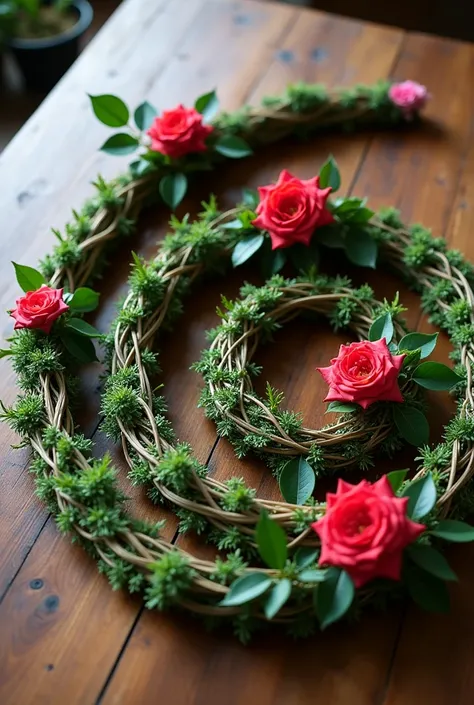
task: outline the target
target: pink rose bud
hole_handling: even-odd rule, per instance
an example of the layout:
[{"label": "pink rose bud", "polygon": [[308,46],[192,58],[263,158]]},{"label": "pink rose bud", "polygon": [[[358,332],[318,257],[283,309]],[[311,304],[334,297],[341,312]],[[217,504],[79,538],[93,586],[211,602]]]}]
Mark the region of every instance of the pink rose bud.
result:
[{"label": "pink rose bud", "polygon": [[161,116],[155,118],[153,123],[147,133],[151,138],[151,150],[155,151],[176,159],[191,153],[201,152],[207,149],[205,139],[213,130],[213,126],[203,125],[203,117],[195,108],[187,109],[182,104],[175,109],[163,112]]},{"label": "pink rose bud", "polygon": [[394,84],[390,87],[388,95],[393,104],[400,108],[407,118],[411,119],[415,113],[419,112],[425,105],[430,96],[425,86],[414,81],[408,80],[403,82]]},{"label": "pink rose bud", "polygon": [[27,292],[24,296],[20,297],[16,300],[16,308],[10,314],[15,320],[14,329],[20,329],[25,328],[41,330],[48,335],[55,320],[59,317],[69,308],[63,299],[63,289],[55,289],[43,284],[38,290]]},{"label": "pink rose bud", "polygon": [[373,342],[369,341],[355,342],[348,345],[341,345],[338,356],[332,359],[330,366],[323,368],[316,368],[323,377],[329,386],[329,391],[324,401],[336,401],[356,403],[365,409],[372,404],[378,401],[389,401],[402,403],[404,400],[398,385],[398,377],[405,355],[392,355],[389,350],[385,338]]},{"label": "pink rose bud", "polygon": [[320,565],[328,565],[340,567],[348,572],[357,588],[377,577],[399,581],[401,577],[403,551],[406,546],[414,542],[426,529],[425,525],[413,521],[407,517],[407,506],[409,497],[396,497],[386,476],[382,476],[379,480],[372,484],[363,479],[358,485],[352,485],[339,478],[336,493],[328,493],[326,497],[326,514],[311,526],[319,536],[321,543]]},{"label": "pink rose bud", "polygon": [[272,242],[272,249],[287,248],[298,242],[308,246],[315,230],[334,221],[332,214],[326,207],[326,201],[332,189],[328,187],[323,189],[319,188],[319,176],[306,180],[301,180],[291,175],[287,170],[282,170],[276,184],[257,188],[261,199],[256,211],[258,216],[252,223],[254,226],[268,231]]}]

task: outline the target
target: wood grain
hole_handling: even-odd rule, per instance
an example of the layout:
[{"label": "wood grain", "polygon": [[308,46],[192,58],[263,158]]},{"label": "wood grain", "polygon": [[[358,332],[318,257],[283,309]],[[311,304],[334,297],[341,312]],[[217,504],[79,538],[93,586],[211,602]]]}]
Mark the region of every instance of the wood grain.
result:
[{"label": "wood grain", "polygon": [[[288,81],[305,80],[337,84],[374,81],[381,77],[412,78],[427,83],[434,93],[428,113],[434,124],[420,131],[373,135],[325,136],[303,145],[281,145],[201,180],[184,205],[194,213],[202,197],[214,189],[225,203],[234,201],[241,186],[270,182],[284,166],[302,177],[312,176],[329,151],[334,153],[341,167],[345,190],[370,197],[371,205],[398,204],[407,220],[419,219],[471,255],[473,142],[472,131],[472,48],[465,44],[404,33],[400,31],[253,0],[187,0],[186,7],[172,0],[127,0],[69,73],[0,158],[0,203],[5,224],[1,243],[5,253],[0,290],[3,309],[11,304],[18,292],[8,261],[15,258],[31,265],[52,246],[46,228],[63,223],[71,206],[80,205],[98,168],[110,177],[124,165],[95,151],[108,132],[92,118],[85,93],[117,92],[134,104],[147,99],[161,108],[178,102],[191,103],[196,95],[217,85],[223,106],[230,109],[282,89]],[[250,647],[242,647],[226,633],[207,635],[201,624],[190,617],[142,612],[140,602],[113,592],[84,553],[59,536],[36,498],[27,472],[28,452],[7,450],[15,435],[0,427],[0,598],[0,703],[7,705],[151,703],[229,705],[248,703],[304,705],[314,702],[335,705],[470,704],[472,699],[470,601],[474,572],[464,564],[472,552],[457,552],[462,582],[454,594],[454,613],[440,621],[411,610],[404,622],[399,650],[400,611],[379,618],[367,616],[361,625],[342,625],[299,644],[272,632],[258,637]],[[196,407],[200,378],[188,369],[205,345],[205,329],[215,324],[220,293],[235,297],[242,279],[260,280],[250,267],[220,280],[198,285],[175,332],[159,340],[165,390],[174,427],[217,476],[244,475],[267,497],[276,491],[268,470],[252,458],[237,462],[229,445],[216,439],[215,428]],[[316,427],[323,419],[323,387],[313,368],[328,358],[345,336],[331,336],[328,327],[297,322],[280,332],[275,344],[258,351],[267,378],[286,392],[288,407],[298,409]],[[96,430],[99,404],[98,369],[83,374],[83,428],[97,440],[96,454],[111,449],[126,488],[122,455]],[[105,330],[114,314],[115,302],[126,286],[130,244],[113,256],[110,278],[102,284],[102,305],[96,323]],[[166,230],[166,213],[156,212],[143,217],[132,247],[149,257]],[[405,291],[393,277],[352,272],[358,281],[371,280],[380,299],[400,289],[412,326],[420,318],[417,298]],[[17,389],[7,363],[1,361],[0,398],[12,402]],[[132,492],[131,510],[143,516],[160,516],[140,492]],[[450,409],[445,399],[433,406],[437,434]],[[177,525],[170,519],[165,534],[173,538]],[[439,355],[444,359],[450,347],[444,338]],[[191,537],[179,540],[182,545],[199,546]],[[436,631],[441,628],[449,638],[444,642]],[[331,268],[340,268],[341,262],[325,262]],[[3,333],[12,327],[4,318]]]}]

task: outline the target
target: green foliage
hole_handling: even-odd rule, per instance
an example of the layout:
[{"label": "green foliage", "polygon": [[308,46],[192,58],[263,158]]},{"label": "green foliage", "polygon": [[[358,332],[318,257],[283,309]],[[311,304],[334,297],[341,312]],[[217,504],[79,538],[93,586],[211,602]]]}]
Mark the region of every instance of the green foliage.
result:
[{"label": "green foliage", "polygon": [[247,564],[242,557],[239,550],[238,550],[233,553],[228,553],[225,561],[218,557],[215,559],[215,568],[210,577],[211,579],[220,584],[227,585],[235,580],[239,574],[241,574],[247,566]]},{"label": "green foliage", "polygon": [[188,183],[186,175],[182,173],[170,173],[162,178],[160,182],[159,189],[160,194],[164,202],[173,210],[180,204],[186,194]]},{"label": "green foliage", "polygon": [[371,341],[376,341],[385,338],[387,345],[392,341],[394,330],[391,313],[385,313],[375,319],[370,328],[368,338]]},{"label": "green foliage", "polygon": [[203,476],[206,471],[191,454],[188,446],[184,444],[178,444],[176,447],[165,452],[162,458],[157,466],[154,470],[154,474],[157,479],[167,487],[179,494],[185,496],[189,489],[194,475]]},{"label": "green foliage", "polygon": [[327,573],[325,580],[318,585],[315,594],[315,606],[321,629],[325,629],[328,626],[341,618],[348,610],[353,602],[355,591],[354,585],[350,577],[346,572],[336,568],[330,568]]},{"label": "green foliage", "polygon": [[152,124],[154,119],[157,114],[157,111],[149,102],[145,101],[136,108],[134,112],[134,120],[136,125],[140,131],[147,130]]},{"label": "green foliage", "polygon": [[425,388],[437,391],[448,390],[457,384],[460,380],[458,376],[452,369],[441,363],[431,361],[422,363],[414,370],[413,379],[416,383]]},{"label": "green foliage", "polygon": [[254,600],[264,594],[272,586],[272,579],[262,573],[254,572],[250,572],[242,576],[232,583],[228,592],[220,603],[223,606],[229,607],[244,604]]},{"label": "green foliage", "polygon": [[240,137],[228,135],[217,138],[219,139],[214,144],[214,150],[226,158],[237,159],[249,156],[252,152],[251,148],[245,140]]},{"label": "green foliage", "polygon": [[265,238],[263,234],[258,234],[256,235],[251,235],[244,237],[238,241],[232,253],[232,263],[234,267],[236,267],[242,264],[252,257],[263,245]]},{"label": "green foliage", "polygon": [[[146,591],[147,607],[163,609],[184,598],[197,574],[181,552],[172,551],[153,564],[151,585],[140,571],[109,549],[103,539],[116,540],[129,530],[156,537],[159,527],[130,520],[121,509],[124,501],[108,458],[85,465],[82,456],[90,453],[91,442],[79,434],[70,435],[50,424],[45,413],[40,380],[46,375],[64,374],[71,392],[75,383],[68,377],[72,365],[58,331],[47,337],[35,331],[15,331],[11,341],[12,362],[23,392],[14,408],[4,410],[4,416],[23,437],[40,436],[45,452],[53,454],[58,472],[52,476],[46,459],[36,456],[31,469],[37,477],[37,493],[55,511],[60,531],[80,529],[93,556],[101,555],[99,564],[114,588],[127,587],[131,592]],[[216,560],[211,579],[224,585],[233,584],[230,593],[243,607],[233,626],[240,639],[247,640],[259,623],[252,616],[254,599],[271,620],[290,597],[299,605],[314,591],[316,609],[323,627],[342,616],[352,603],[353,587],[347,574],[315,567],[318,551],[301,549],[287,562],[287,540],[282,528],[267,517],[260,521],[256,536],[243,534],[240,525],[210,531],[209,539],[228,555]],[[474,268],[457,252],[447,250],[445,242],[419,226],[412,227],[409,246],[396,230],[403,225],[393,208],[374,217],[361,199],[344,199],[333,206],[337,222],[329,236],[357,263],[373,267],[378,248],[388,241],[403,245],[407,279],[422,292],[424,306],[433,320],[447,331],[456,346],[473,344],[472,309],[449,280],[437,281],[433,273],[414,277],[412,269],[437,266],[440,253],[471,282]],[[214,225],[220,214],[212,197],[195,222],[172,218],[173,234],[167,236],[156,261],[146,265],[136,258],[130,279],[131,301],[119,314],[118,323],[134,330],[165,301],[167,274],[180,263],[183,251],[189,252],[187,264],[205,263],[208,270],[222,270],[221,264],[248,228],[259,197],[247,192],[238,230]],[[436,491],[446,486],[453,442],[465,450],[474,439],[474,423],[461,405],[457,415],[445,429],[445,441],[432,449],[425,446],[419,451],[428,474],[416,482],[407,483],[403,472],[388,479],[409,498],[408,513],[413,519],[422,518],[435,539],[472,541],[472,529],[451,520],[437,521],[435,511]],[[57,270],[87,268],[97,252],[81,248],[100,210],[105,223],[116,222],[117,235],[130,235],[136,220],[124,216],[120,210],[125,198],[122,189],[140,174],[135,170],[110,182],[97,178],[96,194],[65,228],[52,255],[45,257],[41,274],[21,273],[26,287],[51,279]],[[387,82],[374,87],[357,86],[330,98],[323,86],[290,85],[284,95],[265,102],[287,113],[315,113],[331,100],[332,116],[362,105],[364,121],[395,123],[403,118],[387,99]],[[218,420],[218,430],[232,441],[241,455],[251,449],[261,454],[273,429],[260,406],[249,410],[249,418],[259,432],[240,436],[227,420],[219,419],[218,408],[235,409],[242,380],[260,371],[253,362],[243,371],[218,370],[214,354],[205,354],[198,366],[207,379],[226,386],[213,400],[205,390],[202,403],[210,417]],[[154,469],[131,449],[133,482],[161,484],[185,498],[202,501],[194,479],[206,473],[184,444],[165,453]],[[120,439],[120,424],[139,428],[143,422],[142,387],[137,365],[130,365],[107,378],[103,406],[105,430],[114,438]],[[284,279],[276,276],[262,289],[247,284],[238,303],[223,302],[228,310],[213,337],[221,332],[238,336],[248,324],[260,325],[262,339],[270,339],[279,326],[265,315],[279,299]],[[412,596],[426,606],[445,607],[447,594],[440,578],[452,577],[433,547],[423,543],[412,546],[403,571]],[[245,156],[259,140],[272,139],[270,119],[250,120],[248,108],[220,116],[214,121],[215,133],[209,141],[211,149],[231,157]],[[228,481],[218,500],[225,512],[246,513],[255,507],[255,492],[239,478]],[[329,316],[335,329],[344,328],[367,310],[359,303],[371,301],[372,293],[366,285],[336,306]],[[125,127],[130,119],[128,107],[115,96],[91,97],[96,116],[111,127]],[[283,408],[283,397],[269,386],[265,402],[284,431],[296,439],[301,430],[301,417]],[[283,574],[273,577],[257,572],[259,588],[242,601],[242,581],[249,577],[244,558],[255,559],[255,538],[262,558]],[[175,206],[181,190],[165,160],[141,161],[151,185],[174,177],[168,202]],[[321,515],[321,508],[309,497],[307,505],[293,511],[291,531],[298,535]],[[173,292],[162,327],[170,326],[181,312],[190,281],[184,275]],[[159,434],[171,443],[173,435],[162,396],[153,396],[153,413]],[[204,515],[181,508],[179,531],[207,532],[210,526]],[[306,277],[317,292],[336,292],[351,284],[343,277],[332,280],[310,271]],[[68,301],[75,314],[94,309],[98,299],[90,289],[78,289]],[[373,460],[356,441],[333,448],[345,458],[357,458],[360,467],[367,467]],[[316,475],[324,474],[324,451],[313,443],[306,459]],[[147,103],[136,109],[133,119],[140,130],[146,129],[156,111]],[[110,149],[127,150],[137,146],[137,139],[123,133],[107,140]],[[214,91],[198,99],[196,106],[208,120],[217,105]],[[309,633],[315,626],[308,609],[291,626],[297,634]],[[399,303],[385,304],[373,314],[386,320],[401,313]],[[142,349],[142,363],[150,376],[158,370],[156,354]],[[183,167],[186,171],[209,167],[209,161],[190,158]],[[271,467],[277,476],[283,475],[286,457],[271,458]],[[456,506],[469,507],[473,488],[463,488]],[[284,262],[280,251],[267,260],[271,271],[276,271]],[[328,168],[327,183],[336,188],[335,163]],[[289,128],[302,137],[318,125],[308,121],[308,128]],[[394,450],[400,438],[394,434],[385,443],[386,450]],[[57,494],[72,501],[58,513]],[[423,358],[434,339],[427,335],[421,346]],[[82,321],[71,324],[76,332],[91,332]],[[106,262],[101,253],[91,275],[95,276]],[[158,460],[158,451],[150,441],[146,451]],[[465,385],[465,374],[455,381],[456,393]],[[413,339],[405,335],[406,350],[415,351]],[[162,495],[153,485],[154,498]]]},{"label": "green foliage", "polygon": [[280,525],[269,517],[267,512],[263,510],[260,515],[256,528],[255,536],[259,553],[262,559],[270,568],[282,570],[287,562],[288,551],[285,532]]},{"label": "green foliage", "polygon": [[17,280],[18,283],[24,292],[34,291],[40,288],[42,284],[46,284],[44,277],[40,272],[33,268],[13,262],[14,267]]},{"label": "green foliage", "polygon": [[427,443],[429,438],[429,426],[425,415],[417,408],[406,403],[395,403],[393,406],[393,419],[397,429],[403,439],[409,443],[418,447]]},{"label": "green foliage", "polygon": [[312,494],[315,486],[315,474],[311,466],[304,457],[300,456],[292,460],[286,465],[281,474],[279,480],[280,491],[287,502],[294,504],[304,504]]},{"label": "green foliage", "polygon": [[168,553],[150,566],[152,573],[151,584],[145,589],[145,604],[148,609],[154,609],[165,610],[185,596],[191,585],[196,573],[190,566],[187,558],[180,551],[176,550]]},{"label": "green foliage", "polygon": [[196,101],[194,106],[197,111],[202,114],[205,122],[208,122],[215,116],[219,109],[219,102],[215,90],[207,93],[200,96]]},{"label": "green foliage", "polygon": [[123,156],[131,154],[136,151],[139,145],[139,140],[135,137],[127,133],[116,133],[107,139],[103,144],[100,149],[107,154],[115,156]]},{"label": "green foliage", "polygon": [[132,427],[137,423],[141,417],[141,408],[139,398],[139,392],[128,383],[123,381],[119,378],[113,376],[108,378],[103,395],[101,408],[104,415],[103,428],[106,435],[117,441],[119,440],[121,435],[120,422],[125,426]]},{"label": "green foliage", "polygon": [[408,484],[403,491],[402,496],[409,497],[409,501],[407,507],[407,514],[411,519],[416,520],[422,519],[426,515],[433,509],[436,501],[436,487],[431,473],[427,473],[420,478]]},{"label": "green foliage", "polygon": [[128,124],[129,118],[129,109],[121,99],[113,95],[105,94],[96,96],[89,95],[94,113],[98,120],[109,127],[122,127]]},{"label": "green foliage", "polygon": [[248,487],[242,478],[233,477],[226,481],[227,491],[223,496],[221,500],[221,505],[226,511],[240,513],[248,511],[253,505],[257,491]]},{"label": "green foliage", "polygon": [[40,431],[45,421],[45,415],[42,396],[38,393],[31,392],[24,395],[20,395],[17,400],[16,405],[8,408],[2,406],[3,413],[0,414],[0,418],[6,420],[13,429],[22,437],[28,437]]}]

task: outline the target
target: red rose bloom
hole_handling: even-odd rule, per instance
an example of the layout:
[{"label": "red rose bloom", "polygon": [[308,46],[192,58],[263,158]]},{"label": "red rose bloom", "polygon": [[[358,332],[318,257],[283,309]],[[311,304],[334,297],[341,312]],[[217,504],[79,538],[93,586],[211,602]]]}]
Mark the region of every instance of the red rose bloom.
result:
[{"label": "red rose bloom", "polygon": [[16,300],[16,308],[10,314],[15,320],[14,329],[28,328],[41,330],[48,335],[54,322],[54,321],[66,311],[69,307],[63,300],[63,289],[53,289],[46,285],[42,285],[39,290],[27,292],[24,296],[20,297]]},{"label": "red rose bloom", "polygon": [[152,138],[151,150],[159,152],[172,158],[176,159],[193,152],[206,151],[205,139],[214,130],[211,126],[203,124],[203,116],[193,108],[187,109],[181,104],[175,109],[163,112],[161,116],[156,118],[147,133]]},{"label": "red rose bloom", "polygon": [[359,587],[376,577],[383,577],[400,581],[403,549],[420,535],[426,527],[409,519],[405,514],[409,497],[396,497],[386,476],[372,484],[364,480],[356,485],[349,484],[339,478],[336,494],[327,493],[326,515],[311,525],[321,539],[321,552],[319,564],[336,566],[346,570],[354,582],[355,586]]},{"label": "red rose bloom", "polygon": [[341,345],[338,356],[332,359],[330,367],[316,368],[321,374],[330,387],[325,401],[355,402],[365,409],[376,401],[384,401],[403,402],[404,400],[398,385],[398,375],[405,355],[392,355],[389,350],[385,338],[374,342],[366,341],[352,343],[348,345]]},{"label": "red rose bloom", "polygon": [[261,199],[256,211],[258,216],[253,222],[254,226],[268,231],[270,235],[273,249],[290,247],[296,243],[301,243],[308,246],[315,229],[333,222],[334,218],[325,205],[332,187],[323,189],[319,188],[319,176],[306,180],[301,180],[291,175],[287,170],[282,170],[276,184],[257,188]]}]

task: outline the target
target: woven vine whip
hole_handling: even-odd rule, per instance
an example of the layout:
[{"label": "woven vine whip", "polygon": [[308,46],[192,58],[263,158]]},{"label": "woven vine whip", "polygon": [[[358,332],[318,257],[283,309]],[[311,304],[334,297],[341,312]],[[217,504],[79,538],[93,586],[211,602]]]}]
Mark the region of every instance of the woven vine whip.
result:
[{"label": "woven vine whip", "polygon": [[[250,615],[260,620],[269,619],[260,604],[224,606],[218,604],[229,592],[229,582],[236,577],[254,573],[291,582],[291,596],[274,621],[293,623],[312,614],[314,586],[301,578],[297,548],[317,549],[320,541],[309,525],[325,513],[325,503],[313,502],[303,506],[261,499],[239,479],[217,482],[193,457],[189,448],[177,443],[165,417],[165,404],[152,387],[157,364],[152,348],[156,334],[179,314],[181,301],[197,276],[225,266],[237,236],[223,226],[235,211],[220,215],[212,205],[195,224],[173,222],[175,232],[164,240],[156,259],[147,264],[135,261],[128,294],[109,340],[111,373],[104,396],[105,427],[112,437],[120,438],[132,479],[153,485],[153,499],[164,498],[193,529],[217,531],[217,548],[233,552],[226,560],[204,561],[161,539],[158,526],[138,521],[124,513],[122,496],[108,458],[98,462],[89,457],[90,443],[76,432],[68,404],[72,373],[68,358],[57,339],[36,338],[32,330],[13,338],[13,363],[25,394],[5,416],[31,445],[36,455],[33,465],[40,495],[49,503],[61,530],[73,532],[93,555],[114,586],[144,592],[147,606],[163,609],[174,603],[193,612],[213,616],[237,616],[239,635],[245,639],[244,624]],[[458,413],[446,429],[445,441],[433,449],[420,449],[423,465],[416,476],[432,473],[438,490],[438,514],[447,514],[455,494],[460,498],[452,507],[461,512],[463,493],[473,473],[474,426],[471,364],[474,335],[472,269],[459,253],[448,251],[444,242],[419,227],[405,228],[393,211],[374,217],[365,227],[380,246],[380,255],[422,294],[423,304],[435,323],[449,332],[455,346],[454,359],[463,378]],[[140,176],[135,170],[109,184],[100,179],[96,185],[99,193],[67,228],[55,253],[41,264],[51,285],[73,291],[89,281],[102,266],[109,242],[132,231],[141,208],[153,201],[158,182],[172,169],[169,163],[150,163]],[[356,124],[401,123],[404,115],[387,100],[387,85],[369,89],[362,87],[334,94],[301,84],[280,98],[266,100],[263,109],[246,109],[214,120],[215,133],[241,135],[254,145],[337,123],[348,129]],[[256,557],[256,529],[264,509],[285,532],[291,559],[283,571],[249,566]],[[277,277],[269,285],[294,293],[300,286]],[[318,311],[326,311],[329,299],[317,291],[312,298]],[[344,280],[339,281],[339,300],[353,297]],[[373,589],[358,590],[360,604],[372,598]],[[359,335],[370,313],[362,308]],[[313,566],[318,555],[313,551],[311,559]]]},{"label": "woven vine whip", "polygon": [[[351,290],[340,286],[336,292],[331,291],[314,294],[314,283],[296,282],[292,285],[279,287],[281,296],[273,310],[266,312],[259,323],[246,322],[242,333],[237,336],[220,333],[212,342],[209,350],[217,353],[214,361],[219,370],[224,369],[241,375],[238,409],[230,410],[219,402],[218,396],[227,386],[226,380],[208,381],[209,396],[215,400],[215,406],[223,417],[231,420],[242,434],[263,434],[269,443],[261,449],[262,453],[269,452],[284,456],[307,455],[315,444],[323,449],[322,461],[333,470],[354,464],[355,460],[342,455],[336,446],[359,439],[363,442],[365,452],[369,452],[381,444],[394,429],[388,410],[381,416],[378,408],[376,414],[365,413],[362,417],[346,419],[341,415],[336,423],[321,429],[300,428],[296,438],[283,430],[278,420],[269,408],[255,395],[250,377],[244,373],[258,346],[262,327],[270,320],[279,325],[284,325],[302,312],[313,312],[327,315],[344,299],[353,303],[355,307],[349,327],[359,340],[367,340],[374,313],[380,305],[373,299],[359,300]],[[273,427],[273,432],[262,430],[253,424],[249,416],[249,406],[260,407],[264,412],[266,419]],[[402,337],[404,329],[396,320],[395,325],[396,336]],[[406,384],[402,392],[405,398],[412,385]]]},{"label": "woven vine whip", "polygon": [[[129,426],[121,417],[115,418],[122,433],[125,456],[130,466],[135,465],[130,450],[152,468],[147,477],[152,477],[157,490],[172,504],[204,516],[219,528],[234,527],[251,539],[262,508],[267,509],[273,518],[288,532],[293,532],[296,524],[295,511],[306,512],[313,521],[324,509],[324,505],[298,507],[284,503],[258,499],[250,492],[247,510],[238,512],[223,509],[229,486],[206,475],[196,462],[185,455],[182,466],[188,470],[186,485],[192,487],[195,496],[192,500],[169,488],[156,471],[173,446],[157,430],[151,382],[143,358],[163,322],[180,280],[186,279],[186,289],[209,262],[209,251],[213,251],[215,263],[220,263],[233,245],[232,232],[218,229],[222,222],[219,216],[201,230],[204,241],[209,237],[209,246],[196,253],[190,245],[180,246],[179,233],[166,240],[161,252],[150,266],[163,287],[160,293],[161,306],[152,309],[148,315],[140,315],[135,323],[124,326],[119,321],[114,333],[114,348],[112,358],[112,373],[136,366],[140,386],[139,419]],[[95,552],[106,568],[115,569],[117,561],[135,567],[138,575],[151,583],[151,592],[156,578],[156,569],[163,557],[180,555],[192,572],[186,572],[186,597],[180,595],[176,602],[193,611],[211,615],[242,614],[238,607],[220,607],[212,603],[228,592],[228,587],[208,578],[215,573],[216,563],[197,559],[154,535],[153,527],[139,529],[120,509],[120,493],[116,488],[110,502],[116,509],[120,528],[110,536],[97,535],[87,529],[88,518],[95,509],[83,499],[77,500],[78,488],[70,486],[71,464],[77,473],[78,483],[95,469],[84,453],[73,447],[67,461],[67,474],[62,467],[64,463],[55,447],[45,447],[44,434],[49,427],[60,429],[64,436],[72,438],[74,426],[68,407],[67,381],[62,370],[40,375],[44,415],[41,426],[28,436],[33,449],[44,463],[43,472],[51,477],[60,517],[70,517],[75,520],[66,527],[76,532]],[[431,296],[431,311],[452,315],[456,308],[456,325],[472,325],[473,293],[458,256],[439,251],[441,242],[430,238],[425,249],[429,264],[419,267],[415,279],[418,288]],[[437,505],[445,512],[453,496],[472,476],[474,451],[470,440],[458,438],[452,442],[449,466],[438,469],[440,494]],[[410,249],[420,247],[416,235],[403,227],[390,225],[395,218],[392,214],[387,222],[374,218],[373,225],[381,241],[381,251],[389,265],[406,275],[412,274],[406,262]],[[460,346],[459,361],[466,369],[466,392],[459,411],[460,418],[471,418],[473,407],[471,380],[472,342]],[[101,234],[106,241],[110,239],[110,223],[130,212],[130,204],[126,200],[122,207],[101,215],[98,221],[104,226],[91,231],[97,250],[102,248]],[[307,586],[296,584],[296,590],[308,593],[308,600],[298,596],[298,605],[290,604],[281,610],[278,620],[291,620],[298,613],[311,611],[310,591]],[[289,546],[317,545],[317,539],[306,527],[289,542]],[[124,302],[123,312],[146,307],[144,294],[130,293]],[[66,272],[56,272],[53,280],[60,283],[63,276],[74,286],[76,273],[71,266]],[[451,293],[448,297],[436,294],[447,282]],[[221,233],[218,240],[209,236]],[[150,607],[154,604],[151,596],[148,600]]]}]

